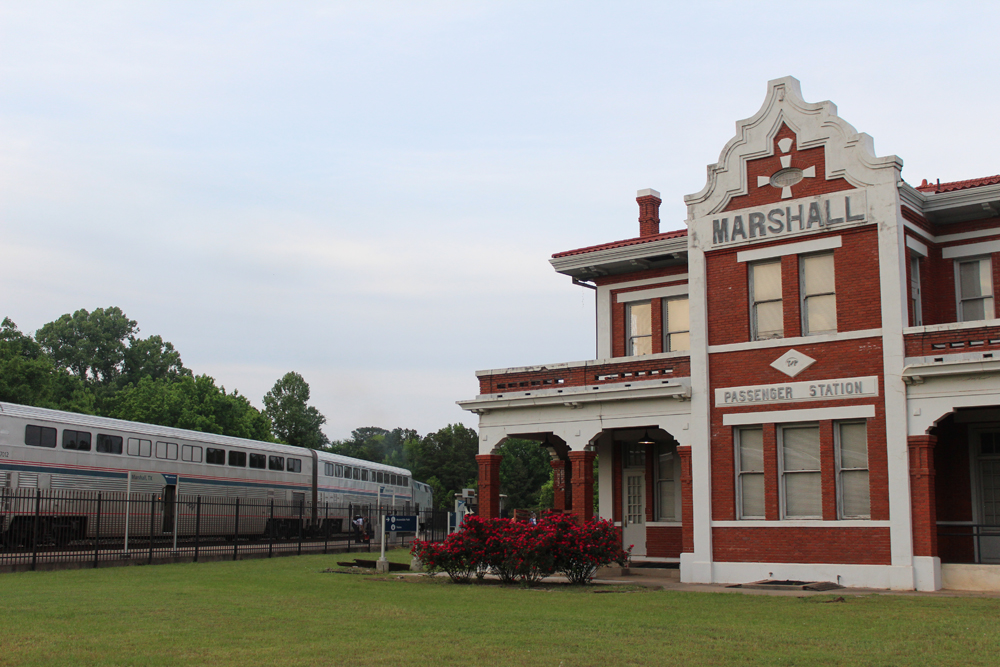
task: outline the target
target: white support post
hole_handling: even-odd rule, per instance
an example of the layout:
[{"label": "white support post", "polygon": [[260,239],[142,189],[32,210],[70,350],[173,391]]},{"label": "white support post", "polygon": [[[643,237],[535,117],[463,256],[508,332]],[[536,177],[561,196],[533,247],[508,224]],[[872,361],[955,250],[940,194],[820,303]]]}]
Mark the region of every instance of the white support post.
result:
[{"label": "white support post", "polygon": [[385,528],[386,518],[383,513],[381,516],[381,554],[376,566],[376,571],[380,573],[386,573],[389,571],[388,562],[385,555],[385,546],[386,542],[385,538],[386,534]]}]

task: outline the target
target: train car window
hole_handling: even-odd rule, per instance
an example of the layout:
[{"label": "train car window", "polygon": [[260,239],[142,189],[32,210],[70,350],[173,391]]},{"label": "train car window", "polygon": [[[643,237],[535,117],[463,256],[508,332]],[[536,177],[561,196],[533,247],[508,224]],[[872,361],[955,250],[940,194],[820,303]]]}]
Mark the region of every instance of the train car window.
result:
[{"label": "train car window", "polygon": [[351,479],[352,477],[352,468],[349,466],[344,466],[343,476],[347,479]]},{"label": "train car window", "polygon": [[358,480],[360,480],[360,469],[356,467],[352,468],[353,479]]},{"label": "train car window", "polygon": [[276,456],[272,455],[269,456],[268,467],[270,470],[283,471],[284,469],[284,457]]},{"label": "train car window", "polygon": [[403,476],[402,479],[402,486],[406,487],[408,486],[409,478],[405,476]]},{"label": "train car window", "polygon": [[222,449],[212,448],[206,448],[205,458],[205,462],[209,464],[220,465],[225,465],[226,459],[226,450]]},{"label": "train car window", "polygon": [[151,457],[152,453],[152,442],[149,440],[133,438],[129,438],[127,442],[127,452],[129,456]]},{"label": "train car window", "polygon": [[260,454],[255,454],[251,453],[249,457],[249,467],[256,469],[266,469],[266,455]]},{"label": "train car window", "polygon": [[202,446],[182,445],[181,452],[181,457],[183,461],[198,463],[202,463]]},{"label": "train car window", "polygon": [[62,445],[63,449],[82,451],[91,451],[91,433],[87,432],[82,432],[65,429],[63,431],[63,441]]},{"label": "train car window", "polygon": [[393,485],[397,485],[396,476],[397,475],[391,474],[390,475],[390,484]]},{"label": "train car window", "polygon": [[330,463],[325,463],[325,475],[330,477],[334,477],[335,469],[334,464]]},{"label": "train car window", "polygon": [[233,450],[230,450],[228,456],[228,462],[229,466],[238,467],[246,467],[247,453]]},{"label": "train car window", "polygon": [[155,447],[155,457],[159,459],[173,460],[177,460],[178,448],[176,443],[172,443],[157,441]]},{"label": "train car window", "polygon": [[369,479],[369,470],[365,469],[361,469],[361,481],[368,481]]},{"label": "train car window", "polygon": [[56,448],[57,432],[55,428],[37,426],[35,425],[27,425],[25,431],[25,444],[31,446]]},{"label": "train car window", "polygon": [[376,482],[381,484],[384,481],[383,478],[384,473],[381,471],[376,471]]},{"label": "train car window", "polygon": [[338,464],[335,467],[335,476],[338,477],[343,477],[344,475],[344,468],[342,465]]},{"label": "train car window", "polygon": [[96,443],[96,453],[123,454],[123,438],[119,436],[115,436],[98,433]]},{"label": "train car window", "polygon": [[289,458],[287,461],[287,471],[296,473],[301,472],[301,460],[297,459]]}]

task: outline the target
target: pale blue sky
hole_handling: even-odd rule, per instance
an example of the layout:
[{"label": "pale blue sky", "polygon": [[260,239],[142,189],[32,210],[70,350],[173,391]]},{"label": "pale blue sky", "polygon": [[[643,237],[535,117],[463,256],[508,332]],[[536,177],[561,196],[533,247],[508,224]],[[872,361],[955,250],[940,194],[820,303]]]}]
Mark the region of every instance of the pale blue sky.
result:
[{"label": "pale blue sky", "polygon": [[0,260],[4,269],[2,311],[27,332],[78,308],[118,305],[149,334],[159,334],[179,347],[186,365],[255,401],[288,369],[303,373],[335,439],[360,426],[411,427],[425,432],[455,421],[477,424],[453,402],[476,395],[476,369],[585,359],[594,356],[592,295],[552,271],[546,259],[554,252],[637,235],[635,190],[652,186],[663,193],[663,230],[683,226],[683,195],[698,191],[738,120],[757,112],[769,78],[797,76],[807,101],[834,100],[843,118],[874,137],[877,153],[901,156],[906,180],[955,180],[1000,173],[998,3],[510,2],[204,3],[84,3],[0,2]]}]

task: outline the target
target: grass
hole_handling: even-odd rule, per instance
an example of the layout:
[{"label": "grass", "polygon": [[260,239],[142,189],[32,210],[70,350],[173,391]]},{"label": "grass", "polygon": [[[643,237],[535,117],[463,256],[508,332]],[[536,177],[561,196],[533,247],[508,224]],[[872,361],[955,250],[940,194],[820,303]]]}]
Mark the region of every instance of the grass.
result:
[{"label": "grass", "polygon": [[[0,629],[0,665],[241,665],[625,665],[993,665],[1000,654],[999,601],[994,599],[882,596],[847,597],[845,602],[823,604],[835,596],[804,598],[652,591],[638,588],[579,588],[557,585],[531,589],[493,585],[454,585],[441,578],[329,574],[343,554],[225,562],[0,575],[5,612]],[[409,556],[398,550],[390,558],[405,562]]]}]

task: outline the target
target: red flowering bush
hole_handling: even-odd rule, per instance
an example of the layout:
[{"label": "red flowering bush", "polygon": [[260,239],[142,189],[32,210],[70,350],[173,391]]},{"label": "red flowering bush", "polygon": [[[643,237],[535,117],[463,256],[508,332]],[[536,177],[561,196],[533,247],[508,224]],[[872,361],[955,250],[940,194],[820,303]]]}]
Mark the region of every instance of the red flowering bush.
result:
[{"label": "red flowering bush", "polygon": [[597,519],[580,526],[573,516],[552,515],[534,524],[506,519],[485,519],[475,516],[466,517],[460,530],[448,536],[444,542],[435,544],[415,540],[412,552],[430,572],[445,571],[455,583],[468,582],[474,574],[480,577],[488,571],[505,583],[512,583],[517,580],[530,584],[556,572],[564,573],[572,583],[589,583],[598,568],[613,563],[625,564],[630,554],[621,548],[621,532],[611,522]]}]

